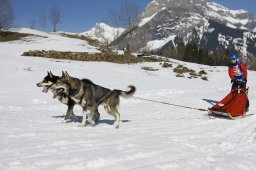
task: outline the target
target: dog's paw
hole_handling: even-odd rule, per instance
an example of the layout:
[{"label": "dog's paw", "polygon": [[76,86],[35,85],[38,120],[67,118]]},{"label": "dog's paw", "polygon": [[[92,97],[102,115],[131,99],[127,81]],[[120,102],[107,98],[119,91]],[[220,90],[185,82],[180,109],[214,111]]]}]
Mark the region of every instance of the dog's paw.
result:
[{"label": "dog's paw", "polygon": [[58,123],[62,124],[66,124],[67,122],[67,120],[63,120]]},{"label": "dog's paw", "polygon": [[119,128],[119,123],[117,122],[114,123],[115,128]]},{"label": "dog's paw", "polygon": [[79,125],[77,126],[81,127],[85,127],[87,125],[82,123]]},{"label": "dog's paw", "polygon": [[90,123],[93,127],[95,125],[95,121],[93,120],[91,120]]},{"label": "dog's paw", "polygon": [[88,121],[91,125],[95,125],[95,121],[90,118],[89,117]]},{"label": "dog's paw", "polygon": [[94,124],[90,124],[91,127],[94,127],[96,125]]}]

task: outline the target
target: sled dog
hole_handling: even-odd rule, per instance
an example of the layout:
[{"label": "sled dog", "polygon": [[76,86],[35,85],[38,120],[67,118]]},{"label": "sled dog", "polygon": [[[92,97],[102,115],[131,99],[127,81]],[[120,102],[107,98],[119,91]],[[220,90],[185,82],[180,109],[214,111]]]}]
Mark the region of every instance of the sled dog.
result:
[{"label": "sled dog", "polygon": [[[78,104],[89,109],[90,109],[90,113],[88,117],[88,122],[93,125],[95,124],[95,121],[93,120],[92,119],[97,110],[98,106],[102,104],[107,113],[111,115],[115,118],[114,126],[118,129],[120,122],[120,114],[118,111],[118,106],[120,101],[119,96],[125,97],[126,98],[130,97],[134,94],[136,90],[135,86],[130,85],[128,90],[127,91],[117,90],[118,89],[111,90],[107,88],[91,83],[72,77],[66,72],[62,72],[62,76],[57,80],[55,84],[52,85],[52,88],[56,91],[60,91],[69,97]],[[81,126],[85,126],[86,124],[86,117],[84,113],[83,115],[83,119],[81,125]]]},{"label": "sled dog", "polygon": [[[51,71],[49,72],[48,70],[47,74],[41,82],[37,83],[38,88],[39,87],[43,87],[43,88],[42,92],[47,93],[49,89],[53,92],[53,99],[58,98],[59,101],[64,104],[68,106],[68,108],[65,116],[63,121],[61,122],[66,123],[67,123],[67,120],[71,117],[72,117],[76,120],[79,121],[79,117],[74,114],[73,109],[76,103],[74,100],[73,100],[67,95],[60,90],[55,90],[52,88],[53,84],[55,84],[60,77],[58,76],[53,75]],[[98,122],[100,115],[97,109],[94,118],[95,122]],[[93,82],[88,79],[83,79],[82,81],[89,84],[93,84]],[[84,112],[86,112],[86,108],[84,106],[83,111]]]}]

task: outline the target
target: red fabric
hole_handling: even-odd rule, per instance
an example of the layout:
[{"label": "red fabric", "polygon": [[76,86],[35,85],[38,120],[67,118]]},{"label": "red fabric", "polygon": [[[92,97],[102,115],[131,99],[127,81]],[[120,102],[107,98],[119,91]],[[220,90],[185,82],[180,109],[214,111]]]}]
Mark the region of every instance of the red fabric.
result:
[{"label": "red fabric", "polygon": [[234,74],[232,67],[227,67],[229,68],[228,71],[229,75],[232,81],[233,80],[235,79]]},{"label": "red fabric", "polygon": [[217,110],[225,112],[228,112],[232,117],[241,116],[245,114],[245,109],[247,98],[247,94],[243,92],[238,93],[237,91],[232,91],[234,92],[231,92],[223,99],[211,108],[214,110]]},{"label": "red fabric", "polygon": [[243,74],[244,72],[244,77],[247,81],[247,76],[248,72],[247,74],[247,68],[245,64],[243,63],[241,63],[241,67]]},{"label": "red fabric", "polygon": [[[240,64],[241,71],[243,72],[244,76],[244,77],[247,81],[247,69],[246,65],[242,62]],[[231,66],[227,67],[229,68],[228,71],[229,75],[232,81],[233,80],[235,79],[234,74],[234,72]]]}]

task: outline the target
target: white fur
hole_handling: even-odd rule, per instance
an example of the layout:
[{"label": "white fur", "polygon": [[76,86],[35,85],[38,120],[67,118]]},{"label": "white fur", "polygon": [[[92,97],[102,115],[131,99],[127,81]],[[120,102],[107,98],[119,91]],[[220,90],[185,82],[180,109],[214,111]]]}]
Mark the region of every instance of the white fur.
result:
[{"label": "white fur", "polygon": [[71,97],[71,99],[75,101],[77,103],[81,102],[79,101],[81,100],[74,98],[76,97]]},{"label": "white fur", "polygon": [[52,82],[44,83],[46,82],[42,82],[38,84],[39,86],[40,87],[45,86],[49,86],[53,84]]},{"label": "white fur", "polygon": [[82,104],[80,105],[85,106],[86,102],[85,98],[84,100],[83,98],[82,103]]}]

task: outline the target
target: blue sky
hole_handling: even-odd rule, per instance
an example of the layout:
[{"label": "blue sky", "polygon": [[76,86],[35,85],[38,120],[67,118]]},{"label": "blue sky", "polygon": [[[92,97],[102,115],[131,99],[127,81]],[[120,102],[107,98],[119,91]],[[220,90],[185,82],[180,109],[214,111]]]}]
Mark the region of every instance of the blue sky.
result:
[{"label": "blue sky", "polygon": [[[40,18],[45,12],[47,21],[45,30],[50,31],[51,29],[51,25],[49,21],[49,12],[52,7],[58,6],[61,12],[62,18],[61,23],[57,26],[57,30],[61,31],[65,31],[78,33],[86,31],[95,26],[96,23],[102,22],[106,21],[107,17],[108,9],[112,9],[120,7],[124,0],[13,0],[13,8],[15,17],[14,24],[20,27],[29,27],[34,25],[36,29],[40,29],[41,25],[40,22]],[[229,0],[215,0],[213,1],[225,6],[230,9],[244,9],[253,13],[256,14],[256,7],[255,9],[256,0],[239,0],[235,1]],[[140,7],[141,11],[143,11],[148,3],[153,0],[129,0],[136,2]]]}]

